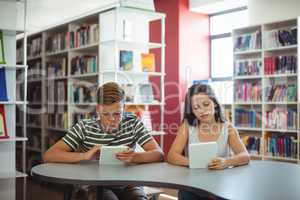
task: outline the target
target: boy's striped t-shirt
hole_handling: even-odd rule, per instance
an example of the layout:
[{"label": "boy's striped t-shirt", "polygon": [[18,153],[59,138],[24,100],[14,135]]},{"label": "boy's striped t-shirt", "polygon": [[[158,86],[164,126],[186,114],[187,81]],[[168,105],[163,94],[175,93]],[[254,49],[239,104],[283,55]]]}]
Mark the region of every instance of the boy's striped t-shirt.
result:
[{"label": "boy's striped t-shirt", "polygon": [[74,151],[78,150],[83,151],[87,151],[96,145],[104,145],[109,146],[126,145],[133,149],[137,143],[142,146],[146,143],[152,139],[152,137],[144,125],[136,116],[132,115],[125,115],[121,121],[119,125],[119,129],[113,132],[109,133],[104,130],[101,126],[100,120],[96,118],[82,120],[77,123],[71,128],[70,128],[66,134],[63,138],[63,141]]}]

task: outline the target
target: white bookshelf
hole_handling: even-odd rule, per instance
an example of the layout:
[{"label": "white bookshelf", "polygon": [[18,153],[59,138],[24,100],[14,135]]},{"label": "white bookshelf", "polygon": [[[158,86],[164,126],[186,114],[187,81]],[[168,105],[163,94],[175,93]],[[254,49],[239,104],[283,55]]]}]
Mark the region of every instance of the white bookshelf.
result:
[{"label": "white bookshelf", "polygon": [[[299,59],[300,54],[298,49],[298,45],[292,42],[281,45],[279,40],[274,39],[276,34],[279,35],[279,30],[281,31],[280,35],[283,39],[281,41],[292,41],[292,38],[285,35],[285,40],[282,35],[284,34],[282,30],[287,30],[291,33],[294,28],[299,27],[299,19],[291,19],[248,27],[233,30],[234,58],[234,88],[235,94],[232,112],[233,120],[234,124],[241,134],[247,136],[260,137],[260,154],[250,156],[255,159],[264,159],[282,161],[296,162],[300,163],[299,156],[299,95]],[[297,151],[293,158],[281,155],[273,155],[268,151],[267,140],[268,137],[281,137],[290,136],[295,138],[294,143],[297,147]],[[279,112],[293,109],[295,113],[291,114],[293,118],[286,121],[295,121],[295,128],[285,127],[281,127],[277,124],[271,124],[271,126],[278,126],[278,128],[270,128],[267,124],[271,122],[267,120],[267,112],[272,111]],[[261,126],[242,126],[238,123],[240,119],[235,111],[238,109],[244,109],[250,111],[257,111],[261,112],[260,116],[261,122]],[[262,97],[260,101],[254,100],[241,101],[238,97],[242,92],[238,88],[246,88],[246,84],[253,89],[254,83],[259,83]],[[286,89],[291,85],[296,85],[296,90],[295,98],[291,95],[292,100],[287,100],[283,91],[277,93],[271,92],[267,88],[273,85]],[[240,44],[245,44],[246,37],[239,41],[239,37],[251,34],[261,32],[261,45],[255,46],[253,42],[256,38],[252,35],[247,47]],[[296,67],[295,73],[292,63],[291,58],[284,58],[289,60],[288,65],[279,60],[286,56],[297,56]],[[299,33],[297,33],[297,39],[299,42]],[[250,118],[251,114],[243,116]],[[243,65],[246,60],[248,64]],[[252,61],[256,62],[254,65]],[[279,67],[273,67],[277,65]],[[269,96],[271,93],[271,99]],[[260,61],[260,63],[255,61]],[[274,63],[272,67],[272,62]]]}]

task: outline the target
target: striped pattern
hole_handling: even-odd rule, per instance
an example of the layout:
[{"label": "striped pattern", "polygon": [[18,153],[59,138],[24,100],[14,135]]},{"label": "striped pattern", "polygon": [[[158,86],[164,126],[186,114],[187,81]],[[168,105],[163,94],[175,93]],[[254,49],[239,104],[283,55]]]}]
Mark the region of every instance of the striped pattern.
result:
[{"label": "striped pattern", "polygon": [[136,116],[132,115],[125,115],[119,125],[120,129],[112,133],[108,133],[104,131],[100,125],[100,120],[95,118],[91,119],[85,119],[80,121],[71,128],[63,138],[63,140],[73,151],[80,150],[85,152],[92,148],[95,145],[105,145],[110,146],[125,145],[134,148],[136,143],[142,146],[153,138],[152,137],[147,130],[143,124]]}]

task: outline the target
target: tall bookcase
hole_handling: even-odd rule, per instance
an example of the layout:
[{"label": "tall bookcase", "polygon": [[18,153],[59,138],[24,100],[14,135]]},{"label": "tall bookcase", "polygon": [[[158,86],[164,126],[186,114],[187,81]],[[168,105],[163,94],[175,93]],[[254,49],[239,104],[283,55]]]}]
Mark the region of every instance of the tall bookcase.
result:
[{"label": "tall bookcase", "polygon": [[[142,111],[151,115],[151,119],[158,119],[151,122],[151,133],[163,144],[164,99],[165,51],[165,14],[134,8],[122,7],[118,3],[82,17],[73,19],[59,25],[28,36],[28,51],[27,55],[29,67],[29,75],[28,88],[34,88],[35,94],[28,95],[28,109],[33,109],[32,115],[27,114],[28,122],[26,126],[28,133],[27,157],[27,170],[29,171],[32,166],[41,162],[42,155],[46,150],[66,133],[67,129],[79,120],[88,117],[95,116],[96,100],[96,90],[98,86],[108,81],[116,81],[124,87],[129,85],[134,87],[134,100],[125,101],[126,112],[137,111]],[[147,72],[142,71],[141,64],[141,54],[154,55],[155,59],[155,70]],[[120,51],[132,52],[133,57],[131,61],[132,69],[120,70]],[[153,23],[158,24],[161,31],[161,38],[156,41],[150,40],[150,28]],[[140,85],[145,86],[148,90],[153,91],[153,98],[137,92]],[[20,39],[18,46],[21,52],[22,43]],[[141,97],[145,101],[138,101]]]},{"label": "tall bookcase", "polygon": [[234,56],[234,89],[233,120],[234,124],[238,130],[253,158],[260,159],[267,159],[299,163],[299,76],[299,51],[297,43],[299,40],[299,34],[297,30],[299,26],[299,18],[276,22],[269,23],[233,30]]},{"label": "tall bookcase", "polygon": [[[26,43],[26,33],[22,30],[25,26],[21,28],[18,25],[17,12],[18,8],[22,9],[23,6],[25,10],[26,8],[22,2],[18,3],[17,1],[0,1],[0,29],[2,34],[5,63],[0,64],[0,69],[5,75],[5,80],[2,75],[0,80],[0,84],[6,86],[1,88],[1,94],[2,98],[0,101],[0,107],[4,109],[4,111],[0,117],[5,119],[5,125],[1,124],[1,128],[6,127],[7,137],[0,138],[0,158],[1,162],[0,175],[0,199],[12,200],[16,198],[16,178],[24,178],[23,185],[23,199],[25,199],[26,178],[25,169],[25,151],[27,138],[25,129],[21,129],[21,135],[16,134],[16,108],[18,108],[26,111],[26,95],[22,94],[27,88],[27,73],[26,58],[23,57],[24,61],[22,65],[16,65],[16,38],[17,34],[24,33],[24,43]],[[19,156],[23,159],[20,167],[17,171],[16,162],[16,144],[21,144],[22,148]],[[17,75],[22,83],[22,88],[19,87],[17,83]],[[23,117],[22,123],[26,125],[26,117]],[[2,94],[6,93],[6,95]]]}]

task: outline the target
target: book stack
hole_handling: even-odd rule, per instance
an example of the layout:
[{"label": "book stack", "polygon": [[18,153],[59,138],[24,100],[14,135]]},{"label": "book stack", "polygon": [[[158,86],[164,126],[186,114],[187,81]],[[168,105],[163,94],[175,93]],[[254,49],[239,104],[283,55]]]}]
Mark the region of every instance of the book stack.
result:
[{"label": "book stack", "polygon": [[277,129],[292,130],[296,130],[297,128],[297,110],[295,109],[290,109],[277,107],[272,110],[268,111],[267,110],[265,114],[266,116],[266,128]]},{"label": "book stack", "polygon": [[262,64],[261,60],[239,60],[235,62],[235,75],[237,76],[260,75],[260,72]]},{"label": "book stack", "polygon": [[235,97],[235,101],[246,102],[254,102],[261,101],[262,97],[262,90],[260,82],[236,82]]},{"label": "book stack", "polygon": [[33,39],[29,41],[27,45],[28,45],[28,55],[29,59],[31,57],[37,57],[41,55],[42,49],[42,38],[40,37]]},{"label": "book stack", "polygon": [[297,101],[297,87],[296,83],[284,84],[275,84],[274,82],[270,82],[270,84],[266,86],[265,91],[266,96],[265,97],[265,101],[278,102],[293,102]]},{"label": "book stack", "polygon": [[259,31],[255,31],[257,32],[241,35],[236,37],[235,39],[234,46],[234,50],[235,52],[244,51],[248,51],[252,50],[261,49],[261,43],[262,45],[261,36],[261,32]]},{"label": "book stack", "polygon": [[261,119],[262,113],[263,112],[252,109],[236,108],[235,111],[235,125],[239,127],[259,128],[261,127],[262,121]]},{"label": "book stack", "polygon": [[91,73],[96,73],[97,71],[97,56],[93,55],[84,55],[80,56],[77,56],[72,58],[71,61],[71,74],[74,75],[84,74]]},{"label": "book stack", "polygon": [[49,53],[53,53],[63,51],[67,49],[68,47],[68,43],[67,45],[68,39],[68,32],[63,32],[61,33],[56,33],[51,35],[47,37],[46,42],[46,52]]},{"label": "book stack", "polygon": [[265,57],[264,60],[264,70],[265,74],[269,75],[272,74],[296,74],[297,72],[297,56],[295,55],[286,55],[282,56],[277,56]]},{"label": "book stack", "polygon": [[96,96],[97,84],[79,84],[75,82],[72,86],[71,89],[71,94],[72,94],[71,98],[71,102],[76,103],[89,103],[96,102]]},{"label": "book stack", "polygon": [[266,48],[280,47],[283,46],[293,45],[297,44],[297,27],[295,26],[296,27],[291,27],[287,28],[274,30],[268,31],[265,32],[265,44]]},{"label": "book stack", "polygon": [[265,139],[266,155],[270,156],[274,156],[290,158],[297,158],[297,153],[298,149],[297,144],[297,140],[294,136],[282,135],[276,135],[266,134]]},{"label": "book stack", "polygon": [[46,63],[47,69],[48,78],[62,77],[66,76],[67,72],[67,59],[66,57],[62,57],[60,58],[52,59]]},{"label": "book stack", "polygon": [[87,45],[97,43],[99,40],[99,25],[97,24],[88,24],[84,25],[80,25],[82,26],[75,25],[74,24],[69,33],[70,35],[70,48],[76,48]]},{"label": "book stack", "polygon": [[260,137],[254,136],[242,136],[241,139],[244,144],[246,147],[249,153],[253,155],[253,154],[255,155],[259,155],[260,153]]}]

